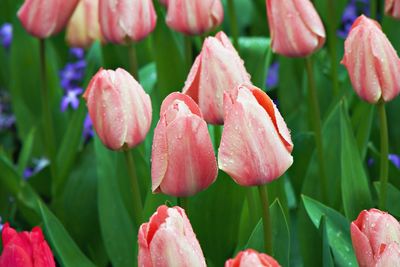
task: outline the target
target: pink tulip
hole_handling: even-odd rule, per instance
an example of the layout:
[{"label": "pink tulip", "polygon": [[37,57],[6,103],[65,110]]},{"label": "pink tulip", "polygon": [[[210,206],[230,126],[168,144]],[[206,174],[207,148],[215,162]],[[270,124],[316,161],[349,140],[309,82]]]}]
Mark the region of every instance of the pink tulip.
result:
[{"label": "pink tulip", "polygon": [[90,82],[86,91],[83,96],[87,103],[88,111],[94,127],[99,137],[105,146],[113,150],[119,150],[126,147],[130,148],[135,146],[144,140],[149,130],[152,117],[152,110],[150,97],[144,91],[140,85],[129,73],[119,67],[116,71],[100,69]]},{"label": "pink tulip", "polygon": [[266,254],[257,252],[257,251],[250,249],[246,249],[248,250],[242,251],[233,259],[229,259],[229,260],[225,262],[225,267],[280,267],[279,263],[273,258]]},{"label": "pink tulip", "polygon": [[67,33],[66,38],[69,45],[73,47],[80,47],[85,48],[90,46],[94,41],[102,39],[98,17],[98,6],[99,0],[80,0],[78,5],[67,26]]},{"label": "pink tulip", "polygon": [[154,135],[152,151],[152,188],[153,192],[162,192],[169,195],[182,197],[193,195],[209,186],[215,181],[217,174],[217,165],[211,140],[209,135],[207,126],[197,105],[190,97],[180,93],[172,93],[162,103],[160,114],[160,119],[154,131]]},{"label": "pink tulip", "polygon": [[140,41],[150,34],[155,28],[157,19],[152,0],[99,0],[100,2],[99,12],[100,24],[102,33],[106,40],[113,43],[122,44],[128,39],[135,41]]},{"label": "pink tulip", "polygon": [[388,213],[375,209],[371,209],[368,211],[365,210],[361,212],[356,220],[351,223],[351,237],[356,256],[360,267],[378,267],[376,266],[388,267],[399,266],[400,260],[400,225],[398,221]]},{"label": "pink tulip", "polygon": [[64,28],[78,3],[78,0],[67,0],[69,1],[61,0],[26,0],[19,10],[17,14],[23,26],[30,34],[39,38],[46,38],[59,32]]},{"label": "pink tulip", "polygon": [[178,267],[205,267],[206,263],[200,246],[189,221],[183,209],[179,207],[169,208],[162,204],[151,217],[148,223],[142,224],[139,230],[138,239],[139,246],[138,263],[138,267],[167,267],[171,266]]},{"label": "pink tulip", "polygon": [[221,0],[203,0],[199,1],[187,0],[161,0],[162,3],[167,6],[167,11],[166,22],[169,27],[179,32],[191,35],[197,35],[202,34],[216,27],[222,23],[224,15]]},{"label": "pink tulip", "polygon": [[26,231],[18,233],[6,223],[2,231],[3,252],[0,257],[0,267],[56,267],[55,262],[51,251],[46,241],[40,228],[38,227],[33,228],[32,232],[26,232]]},{"label": "pink tulip", "polygon": [[400,1],[398,0],[386,0],[385,3],[385,12],[387,15],[397,19],[400,19]]},{"label": "pink tulip", "polygon": [[204,42],[201,53],[196,59],[187,78],[183,92],[191,97],[198,103],[206,121],[213,124],[223,124],[224,120],[223,101],[223,97],[224,91],[231,91],[237,86],[243,83],[250,83],[250,76],[245,69],[243,61],[239,56],[228,38],[223,32],[219,32],[215,37],[208,37]]},{"label": "pink tulip", "polygon": [[320,18],[313,5],[309,0],[266,0],[268,18],[270,33],[272,41],[272,48],[275,53],[291,57],[298,57],[307,56],[313,53],[324,45],[325,39],[325,30]]},{"label": "pink tulip", "polygon": [[275,105],[266,93],[254,86],[250,85],[241,85],[235,91],[229,92],[225,92],[224,98],[225,118],[225,123],[218,155],[218,161],[220,169],[227,173],[233,178],[235,182],[243,186],[261,185],[272,181],[278,178],[290,167],[293,162],[291,154],[293,147],[289,131],[284,121]]},{"label": "pink tulip", "polygon": [[398,76],[400,72],[400,60],[391,44],[385,35],[381,30],[380,26],[377,22],[362,15],[355,21],[345,42],[345,53],[342,62],[347,69],[353,86],[357,94],[365,100],[371,103],[376,103],[381,99],[386,102],[391,100],[399,94],[400,90],[400,80]]}]

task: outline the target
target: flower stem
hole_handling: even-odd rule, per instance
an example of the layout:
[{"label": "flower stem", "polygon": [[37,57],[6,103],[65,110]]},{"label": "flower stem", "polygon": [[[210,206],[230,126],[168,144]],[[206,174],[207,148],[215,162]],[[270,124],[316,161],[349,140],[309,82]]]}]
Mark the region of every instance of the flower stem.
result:
[{"label": "flower stem", "polygon": [[41,84],[42,116],[44,128],[45,142],[47,153],[47,155],[50,161],[50,170],[53,181],[52,188],[54,194],[56,185],[55,181],[56,177],[55,144],[53,123],[52,118],[50,104],[51,103],[49,93],[47,82],[46,67],[45,44],[45,40],[41,38],[39,42],[40,50],[40,76]]},{"label": "flower stem", "polygon": [[313,73],[313,67],[311,58],[307,56],[306,60],[307,78],[308,76],[309,87],[310,111],[312,118],[312,124],[314,132],[317,153],[317,157],[319,165],[320,184],[320,188],[322,197],[322,199],[326,204],[327,198],[327,179],[325,171],[325,166],[323,149],[322,130],[322,126],[320,113],[320,109],[317,95],[316,86]]},{"label": "flower stem", "polygon": [[140,225],[143,221],[143,213],[142,215],[143,206],[140,191],[139,185],[136,173],[135,165],[131,152],[127,149],[125,149],[124,152],[126,162],[129,175],[131,179],[131,189],[133,196],[134,201],[133,206],[133,211],[134,213],[136,226],[139,227]]},{"label": "flower stem", "polygon": [[238,36],[239,36],[237,20],[235,8],[234,0],[228,0],[228,11],[230,22],[231,33],[233,38],[233,44],[234,46],[238,51],[239,47]]},{"label": "flower stem", "polygon": [[380,195],[379,208],[384,211],[386,208],[387,184],[388,184],[388,169],[389,165],[388,158],[389,149],[388,140],[388,136],[387,119],[385,107],[385,102],[381,101],[377,104],[378,108],[380,127],[380,135],[381,139],[380,158],[381,156],[380,163]]},{"label": "flower stem", "polygon": [[259,187],[258,185],[259,194],[262,206],[263,229],[264,231],[264,240],[265,252],[270,255],[272,255],[273,249],[272,238],[271,221],[269,207],[268,193],[267,189],[267,185],[260,185]]},{"label": "flower stem", "polygon": [[139,82],[138,68],[137,55],[136,50],[136,46],[133,42],[129,47],[128,51],[129,55],[130,72],[133,77]]},{"label": "flower stem", "polygon": [[338,71],[337,58],[336,36],[335,17],[335,5],[333,0],[329,0],[328,3],[329,13],[328,11],[329,21],[329,27],[330,35],[328,40],[329,42],[329,48],[331,64],[331,75],[333,86],[333,91],[334,95],[338,95],[339,91]]}]

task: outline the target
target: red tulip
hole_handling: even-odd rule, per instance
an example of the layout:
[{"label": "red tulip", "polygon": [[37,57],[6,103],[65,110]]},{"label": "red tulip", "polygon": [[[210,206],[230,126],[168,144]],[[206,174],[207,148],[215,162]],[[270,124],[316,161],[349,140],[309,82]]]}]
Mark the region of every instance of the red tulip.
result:
[{"label": "red tulip", "polygon": [[357,94],[365,100],[371,103],[377,103],[381,98],[386,102],[391,100],[399,94],[400,90],[400,80],[398,76],[400,72],[400,60],[391,44],[385,35],[381,30],[380,26],[377,22],[362,15],[355,21],[345,42],[345,53],[342,62],[347,68],[352,84]]},{"label": "red tulip", "polygon": [[0,267],[56,267],[55,262],[51,251],[44,237],[40,228],[38,227],[33,228],[32,232],[22,232],[18,233],[6,223],[3,228],[2,233],[3,251],[0,257]]},{"label": "red tulip", "polygon": [[279,54],[291,57],[298,57],[310,55],[323,46],[325,39],[325,30],[320,18],[313,5],[309,0],[266,0],[268,19],[273,51]]},{"label": "red tulip", "polygon": [[229,92],[225,92],[224,98],[225,118],[225,123],[218,155],[218,161],[220,169],[226,172],[233,178],[235,182],[243,186],[261,185],[273,181],[282,175],[291,165],[293,161],[291,154],[293,147],[289,131],[284,121],[275,105],[266,93],[254,86],[250,85],[241,85],[235,91]]},{"label": "red tulip", "polygon": [[243,61],[239,56],[226,35],[221,31],[214,37],[208,37],[204,42],[202,50],[191,69],[183,90],[184,93],[190,96],[198,103],[206,121],[213,124],[223,124],[224,120],[223,101],[223,97],[224,91],[231,91],[237,86],[243,83],[250,83],[250,76],[245,69]]},{"label": "red tulip", "polygon": [[109,148],[115,150],[121,149],[125,146],[131,148],[142,142],[145,138],[149,130],[152,116],[152,110],[150,97],[146,94],[140,85],[129,73],[119,67],[116,71],[100,69],[97,74],[93,77],[83,97],[84,97],[87,103],[88,111],[94,127],[101,141]]},{"label": "red tulip", "polygon": [[351,225],[351,237],[356,256],[360,267],[378,267],[376,266],[389,267],[397,266],[400,262],[400,225],[398,221],[388,213],[376,209],[372,209],[368,211],[365,210],[361,212],[356,220]]},{"label": "red tulip", "polygon": [[248,250],[242,251],[233,259],[230,259],[225,262],[225,267],[280,267],[279,263],[273,258],[268,255],[263,253],[258,253],[257,251],[250,249],[246,249]]},{"label": "red tulip", "polygon": [[385,3],[385,13],[390,16],[397,19],[400,19],[400,1],[398,0],[386,0]]},{"label": "red tulip", "polygon": [[78,5],[67,26],[67,31],[66,38],[69,45],[75,47],[89,47],[94,41],[102,39],[98,17],[98,6],[99,0],[80,0]]},{"label": "red tulip", "polygon": [[124,43],[128,39],[135,41],[140,41],[152,32],[155,28],[157,19],[152,0],[100,0],[99,14],[101,29],[103,35],[107,41],[119,44]]},{"label": "red tulip", "polygon": [[78,0],[67,0],[69,1],[61,0],[26,0],[19,10],[17,14],[23,26],[30,34],[40,38],[45,38],[60,32],[64,28],[78,3]]},{"label": "red tulip", "polygon": [[166,22],[169,27],[179,32],[191,35],[195,35],[202,34],[214,28],[222,23],[224,15],[221,0],[203,0],[199,1],[187,0],[161,0],[162,3],[167,6],[167,13]]},{"label": "red tulip", "polygon": [[201,248],[183,208],[177,207],[169,208],[162,204],[151,217],[148,223],[142,224],[139,230],[138,239],[139,246],[138,263],[138,267],[167,267],[171,266],[178,267],[201,267],[206,266],[204,257]]},{"label": "red tulip", "polygon": [[162,103],[160,114],[160,119],[154,131],[154,137],[152,151],[152,188],[153,192],[162,192],[166,194],[180,197],[193,195],[205,189],[215,181],[217,174],[217,165],[211,140],[209,135],[207,126],[197,105],[190,97],[180,93],[172,93]]}]

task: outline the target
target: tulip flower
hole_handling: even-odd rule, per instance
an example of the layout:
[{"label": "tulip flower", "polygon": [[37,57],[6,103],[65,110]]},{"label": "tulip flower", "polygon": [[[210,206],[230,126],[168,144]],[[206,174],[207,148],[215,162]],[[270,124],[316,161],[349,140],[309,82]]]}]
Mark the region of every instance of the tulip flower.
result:
[{"label": "tulip flower", "polygon": [[290,167],[293,162],[291,154],[293,147],[289,131],[283,119],[275,105],[266,93],[254,86],[245,84],[240,86],[235,90],[231,92],[225,92],[224,97],[225,121],[224,128],[218,154],[218,158],[219,168],[227,173],[233,178],[235,182],[243,186],[263,185],[272,181],[279,177]]},{"label": "tulip flower", "polygon": [[233,259],[230,259],[225,262],[225,267],[280,267],[279,263],[273,258],[268,255],[263,253],[258,253],[257,251],[250,249],[246,249],[248,250],[242,251]]},{"label": "tulip flower", "polygon": [[30,232],[26,232],[26,231],[18,233],[6,223],[3,228],[2,233],[3,252],[0,257],[0,267],[26,267],[30,266],[35,267],[56,267],[55,262],[51,251],[46,241],[40,228],[36,227]]},{"label": "tulip flower", "polygon": [[166,22],[169,27],[177,31],[190,35],[200,35],[216,27],[222,23],[224,15],[221,0],[203,0],[199,1],[187,0],[162,0],[161,3],[167,6],[167,11]]},{"label": "tulip flower", "polygon": [[223,97],[224,91],[231,91],[237,86],[243,83],[250,83],[250,76],[245,69],[243,61],[239,56],[227,36],[223,32],[219,32],[215,37],[208,37],[204,42],[201,53],[196,59],[187,78],[183,92],[191,97],[198,103],[206,121],[213,124],[223,124],[224,120],[223,101]]},{"label": "tulip flower", "polygon": [[30,34],[39,38],[46,38],[59,32],[65,27],[75,8],[79,0],[67,0],[69,1],[61,0],[26,0],[19,10],[17,15],[23,26]]},{"label": "tulip flower", "polygon": [[135,41],[140,41],[149,35],[155,28],[157,19],[152,0],[99,0],[99,15],[101,30],[103,35],[106,40],[113,43],[122,44],[128,39]]},{"label": "tulip flower", "polygon": [[83,96],[87,103],[89,114],[96,132],[104,145],[113,150],[119,150],[126,147],[131,148],[142,142],[145,138],[149,130],[152,116],[152,110],[150,97],[146,94],[140,85],[129,73],[119,67],[116,71],[100,69],[90,82],[86,91]]},{"label": "tulip flower", "polygon": [[291,57],[301,57],[310,55],[323,46],[326,36],[324,27],[319,16],[310,0],[266,0],[268,21],[272,43],[272,48],[275,53]]},{"label": "tulip flower", "polygon": [[386,0],[385,3],[385,12],[387,15],[397,19],[400,19],[400,1],[398,0]]},{"label": "tulip flower", "polygon": [[203,118],[200,110],[196,103],[189,97],[180,93],[172,93],[162,103],[160,114],[160,119],[154,131],[154,137],[152,151],[152,166],[151,170],[152,178],[152,188],[153,192],[162,192],[166,194],[179,197],[190,196],[205,189],[215,181],[217,174],[217,165],[211,140],[208,131],[207,125]]},{"label": "tulip flower", "polygon": [[78,5],[67,26],[67,31],[66,38],[69,45],[75,47],[81,47],[85,48],[90,46],[94,41],[102,39],[100,30],[100,26],[98,16],[98,8],[99,0],[80,0]]},{"label": "tulip flower", "polygon": [[347,69],[353,86],[357,94],[366,101],[372,103],[376,103],[381,99],[386,102],[390,101],[400,93],[400,79],[397,78],[400,71],[400,60],[391,44],[385,35],[381,30],[380,26],[377,22],[362,15],[354,22],[354,23],[345,42],[345,53],[342,62]]},{"label": "tulip flower", "polygon": [[205,267],[206,263],[200,246],[189,221],[183,209],[179,207],[169,208],[162,204],[151,217],[148,223],[141,224],[138,235],[139,250],[138,257],[138,267],[165,267],[169,266],[180,267]]},{"label": "tulip flower", "polygon": [[351,223],[351,237],[356,256],[360,267],[375,267],[379,266],[386,267],[399,266],[400,260],[400,224],[394,217],[387,213],[376,209],[370,209],[369,211],[365,210],[361,212],[356,220]]}]

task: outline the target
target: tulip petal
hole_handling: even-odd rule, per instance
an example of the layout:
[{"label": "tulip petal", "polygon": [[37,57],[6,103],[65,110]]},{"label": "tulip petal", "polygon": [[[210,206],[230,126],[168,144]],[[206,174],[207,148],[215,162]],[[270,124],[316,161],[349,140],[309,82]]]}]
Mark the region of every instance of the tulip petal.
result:
[{"label": "tulip petal", "polygon": [[394,242],[392,243],[391,243],[387,246],[386,247],[382,254],[379,255],[375,266],[373,267],[400,267],[400,248],[398,243]]},{"label": "tulip petal", "polygon": [[350,227],[351,231],[351,236],[352,242],[357,259],[358,263],[359,263],[360,267],[363,267],[370,266],[370,263],[373,263],[374,261],[372,248],[366,235],[363,234],[360,230],[356,223],[353,222]]},{"label": "tulip petal", "polygon": [[184,87],[182,91],[182,93],[183,93],[189,96],[197,103],[199,102],[199,97],[200,77],[201,64],[202,58],[202,54],[199,54],[196,58],[195,62],[192,66]]}]

